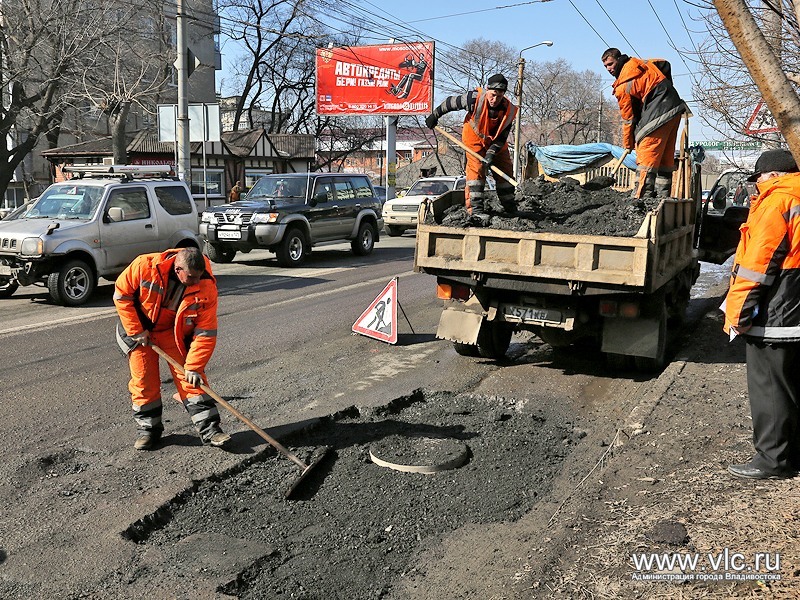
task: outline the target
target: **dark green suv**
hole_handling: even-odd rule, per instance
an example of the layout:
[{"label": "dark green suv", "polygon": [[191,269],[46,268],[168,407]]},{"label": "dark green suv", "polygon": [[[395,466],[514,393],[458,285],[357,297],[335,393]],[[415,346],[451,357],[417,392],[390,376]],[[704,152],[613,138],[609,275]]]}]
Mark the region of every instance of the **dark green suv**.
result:
[{"label": "dark green suv", "polygon": [[260,178],[249,192],[239,201],[207,209],[201,215],[200,234],[205,242],[205,252],[213,262],[224,263],[232,261],[237,251],[247,252],[255,248],[267,249],[276,253],[279,264],[283,266],[299,266],[306,259],[313,245],[326,241],[350,240],[353,252],[359,255],[370,255],[383,225],[380,200],[376,196],[368,177],[362,174],[342,173],[304,173],[294,174],[270,175]]}]

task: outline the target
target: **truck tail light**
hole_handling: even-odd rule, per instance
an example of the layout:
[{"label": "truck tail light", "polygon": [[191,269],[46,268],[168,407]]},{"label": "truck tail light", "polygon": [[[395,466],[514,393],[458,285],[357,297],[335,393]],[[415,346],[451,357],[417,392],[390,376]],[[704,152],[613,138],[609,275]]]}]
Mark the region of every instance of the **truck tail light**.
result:
[{"label": "truck tail light", "polygon": [[602,317],[610,317],[637,318],[640,316],[640,308],[638,302],[620,302],[608,300],[604,300],[599,303],[599,312]]},{"label": "truck tail light", "polygon": [[468,286],[459,284],[437,283],[437,298],[446,300],[449,299],[454,299],[466,301],[470,296],[470,289]]},{"label": "truck tail light", "polygon": [[606,317],[613,317],[617,316],[617,301],[601,301],[599,305],[599,312],[601,316]]},{"label": "truck tail light", "polygon": [[640,314],[640,311],[638,303],[632,302],[624,302],[619,304],[619,316],[627,318],[638,318]]}]

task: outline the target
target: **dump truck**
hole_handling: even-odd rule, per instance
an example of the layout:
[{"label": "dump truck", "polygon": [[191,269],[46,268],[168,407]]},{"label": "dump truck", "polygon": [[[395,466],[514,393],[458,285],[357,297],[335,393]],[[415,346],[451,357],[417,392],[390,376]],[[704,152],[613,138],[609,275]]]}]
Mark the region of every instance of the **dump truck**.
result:
[{"label": "dump truck", "polygon": [[452,191],[420,205],[414,270],[436,276],[438,297],[445,300],[436,337],[452,341],[458,354],[496,359],[506,355],[514,331],[529,330],[553,347],[568,346],[583,340],[597,343],[611,368],[656,371],[665,365],[669,326],[681,321],[689,302],[691,289],[698,276],[700,259],[721,263],[735,251],[739,225],[747,215],[738,211],[711,216],[703,210],[699,177],[688,179],[692,169],[685,167],[687,185],[676,185],[693,197],[661,199],[656,208],[647,212],[637,232],[631,237],[558,233],[441,225],[446,210],[465,204],[464,191]]}]

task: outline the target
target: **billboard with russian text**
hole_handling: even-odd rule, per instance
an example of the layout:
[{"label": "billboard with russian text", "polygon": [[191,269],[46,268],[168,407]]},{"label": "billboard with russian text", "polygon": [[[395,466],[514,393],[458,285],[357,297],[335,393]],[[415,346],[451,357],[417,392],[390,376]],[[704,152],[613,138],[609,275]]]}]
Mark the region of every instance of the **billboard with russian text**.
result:
[{"label": "billboard with russian text", "polygon": [[434,42],[416,42],[412,43],[397,43],[357,47],[319,48],[316,54],[316,110],[319,115],[365,115],[429,114],[433,108],[433,68]]}]

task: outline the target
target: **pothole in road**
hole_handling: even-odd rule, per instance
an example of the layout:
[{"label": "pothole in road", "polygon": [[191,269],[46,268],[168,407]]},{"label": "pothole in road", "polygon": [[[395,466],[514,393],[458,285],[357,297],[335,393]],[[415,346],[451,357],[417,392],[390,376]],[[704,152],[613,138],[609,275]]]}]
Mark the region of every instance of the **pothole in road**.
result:
[{"label": "pothole in road", "polygon": [[[401,576],[414,575],[417,556],[435,545],[446,534],[466,524],[513,521],[530,511],[538,498],[547,493],[569,449],[573,433],[562,414],[550,410],[541,400],[514,401],[495,396],[417,392],[379,409],[351,409],[323,420],[318,427],[299,435],[291,449],[303,459],[319,446],[332,445],[334,453],[300,485],[298,500],[283,500],[283,493],[300,472],[293,463],[277,455],[239,467],[226,474],[199,483],[153,515],[130,527],[127,536],[138,541],[137,566],[124,584],[149,588],[166,577],[245,598],[377,598],[386,594]],[[373,464],[370,454],[399,440],[427,440],[426,449],[438,446],[448,452],[468,447],[466,462],[460,468],[427,474],[394,471]],[[430,456],[417,454],[412,462],[430,462]],[[176,551],[182,547],[192,547],[191,554]]]}]

